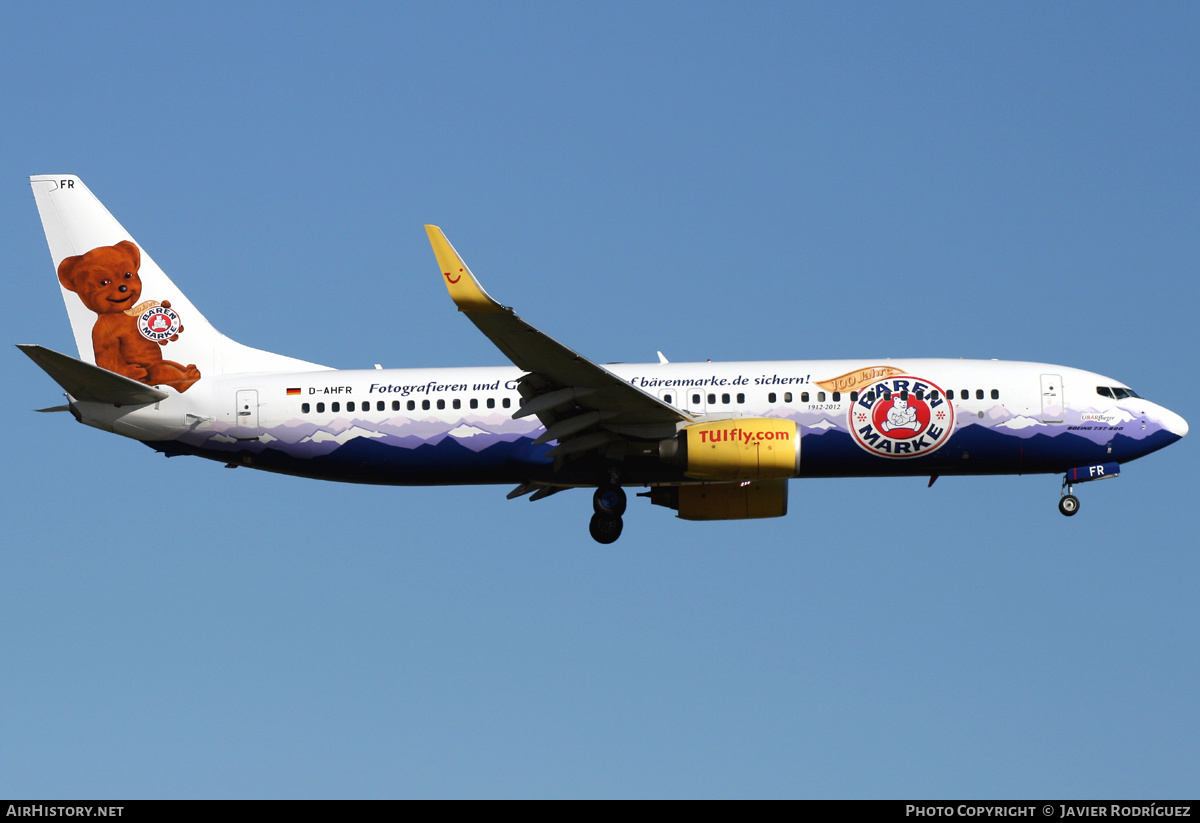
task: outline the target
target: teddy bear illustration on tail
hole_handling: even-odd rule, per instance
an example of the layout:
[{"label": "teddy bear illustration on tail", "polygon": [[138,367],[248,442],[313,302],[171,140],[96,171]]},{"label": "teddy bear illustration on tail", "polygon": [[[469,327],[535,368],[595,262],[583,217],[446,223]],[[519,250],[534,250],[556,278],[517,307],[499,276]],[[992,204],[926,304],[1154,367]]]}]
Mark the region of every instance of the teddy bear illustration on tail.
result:
[{"label": "teddy bear illustration on tail", "polygon": [[85,306],[98,315],[91,334],[95,359],[98,366],[149,385],[167,385],[182,393],[200,379],[201,373],[194,364],[184,365],[163,359],[161,348],[178,337],[183,328],[168,301],[138,303],[142,288],[139,272],[141,251],[131,241],[122,241],[114,245],[95,248],[85,254],[66,258],[58,266],[58,277],[64,287],[78,295]]}]

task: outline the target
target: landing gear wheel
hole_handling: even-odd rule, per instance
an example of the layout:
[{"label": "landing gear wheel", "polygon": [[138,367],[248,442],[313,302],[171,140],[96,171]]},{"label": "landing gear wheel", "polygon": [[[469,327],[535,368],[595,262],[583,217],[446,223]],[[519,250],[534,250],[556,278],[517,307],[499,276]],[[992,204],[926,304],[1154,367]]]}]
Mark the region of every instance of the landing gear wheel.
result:
[{"label": "landing gear wheel", "polygon": [[623,522],[620,516],[597,513],[590,519],[589,530],[593,539],[602,544],[611,544],[619,538],[623,529]]},{"label": "landing gear wheel", "polygon": [[619,517],[624,514],[627,506],[627,498],[625,492],[620,486],[612,485],[605,485],[597,488],[593,498],[594,511],[598,514],[609,515]]},{"label": "landing gear wheel", "polygon": [[1066,516],[1073,516],[1079,509],[1079,500],[1073,494],[1067,494],[1062,497],[1058,505],[1060,512]]}]

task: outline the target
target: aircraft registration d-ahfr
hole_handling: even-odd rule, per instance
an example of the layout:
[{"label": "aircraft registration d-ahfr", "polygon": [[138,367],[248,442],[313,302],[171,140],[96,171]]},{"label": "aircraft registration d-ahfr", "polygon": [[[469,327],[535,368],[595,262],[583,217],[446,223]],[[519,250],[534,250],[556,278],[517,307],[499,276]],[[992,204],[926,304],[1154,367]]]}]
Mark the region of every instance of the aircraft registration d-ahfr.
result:
[{"label": "aircraft registration d-ahfr", "polygon": [[544,334],[488,295],[437,226],[426,226],[442,279],[456,305],[514,364],[501,368],[339,370],[244,346],[218,333],[76,176],[50,175],[30,179],[78,348],[78,359],[37,345],[19,346],[66,391],[68,404],[43,411],[68,411],[81,423],[141,441],[167,456],[196,455],[224,463],[313,478],[373,484],[516,484],[508,496],[539,499],[569,488],[594,488],[590,533],[603,544],[619,538],[628,486],[648,488],[641,495],[691,521],[784,516],[789,479],[803,477],[930,476],[1051,473],[1064,475],[1058,508],[1067,516],[1078,512],[1075,483],[1118,476],[1121,465],[1174,443],[1189,431],[1184,418],[1135,394],[1123,382],[1079,369],[1038,363],[944,359],[669,363],[598,365]]}]

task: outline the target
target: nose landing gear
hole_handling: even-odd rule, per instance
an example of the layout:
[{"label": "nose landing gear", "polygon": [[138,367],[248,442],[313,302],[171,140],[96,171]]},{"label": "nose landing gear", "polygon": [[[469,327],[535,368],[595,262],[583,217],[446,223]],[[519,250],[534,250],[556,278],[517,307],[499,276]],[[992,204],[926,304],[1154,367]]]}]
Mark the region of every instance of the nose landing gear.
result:
[{"label": "nose landing gear", "polygon": [[626,511],[627,497],[623,489],[615,484],[607,484],[598,487],[593,497],[594,514],[589,525],[589,531],[593,539],[602,544],[611,544],[619,538],[623,528],[623,523],[621,515]]},{"label": "nose landing gear", "polygon": [[1058,506],[1060,512],[1065,516],[1072,516],[1078,512],[1080,504],[1079,499],[1073,495],[1073,486],[1064,478],[1062,487],[1060,500]]},{"label": "nose landing gear", "polygon": [[1080,503],[1073,493],[1073,483],[1088,482],[1098,480],[1115,478],[1120,475],[1120,464],[1116,462],[1111,462],[1100,464],[1093,464],[1070,469],[1065,474],[1062,485],[1062,494],[1059,504],[1059,511],[1066,516],[1072,516],[1078,511]]}]

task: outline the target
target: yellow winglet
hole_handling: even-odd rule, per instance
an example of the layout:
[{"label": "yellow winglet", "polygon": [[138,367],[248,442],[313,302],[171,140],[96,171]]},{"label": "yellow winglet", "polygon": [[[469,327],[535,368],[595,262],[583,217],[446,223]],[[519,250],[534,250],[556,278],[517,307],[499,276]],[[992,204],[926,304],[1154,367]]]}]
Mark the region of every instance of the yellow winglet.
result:
[{"label": "yellow winglet", "polygon": [[459,311],[495,313],[506,311],[503,307],[484,291],[457,252],[437,226],[425,225],[426,230],[450,295],[456,304]]}]

